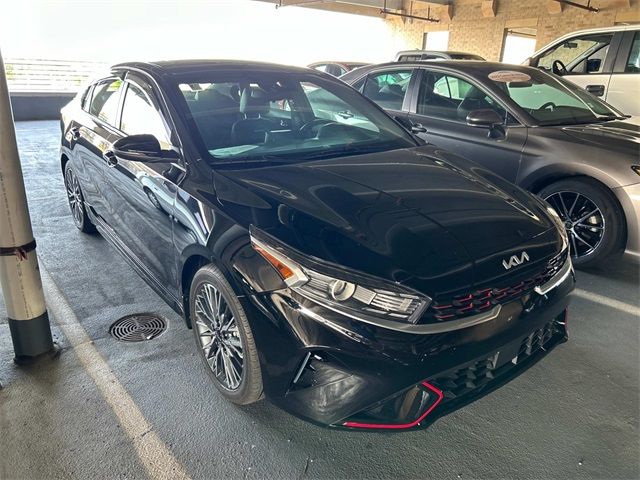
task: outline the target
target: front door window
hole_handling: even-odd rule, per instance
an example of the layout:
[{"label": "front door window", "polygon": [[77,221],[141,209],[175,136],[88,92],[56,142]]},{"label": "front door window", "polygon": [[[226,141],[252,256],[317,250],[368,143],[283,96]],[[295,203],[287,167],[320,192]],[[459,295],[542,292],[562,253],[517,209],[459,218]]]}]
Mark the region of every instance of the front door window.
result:
[{"label": "front door window", "polygon": [[418,114],[445,120],[466,122],[467,115],[474,110],[490,109],[497,112],[501,118],[506,118],[506,111],[494,99],[472,84],[461,78],[439,72],[432,72],[424,71],[419,90],[417,109]]}]

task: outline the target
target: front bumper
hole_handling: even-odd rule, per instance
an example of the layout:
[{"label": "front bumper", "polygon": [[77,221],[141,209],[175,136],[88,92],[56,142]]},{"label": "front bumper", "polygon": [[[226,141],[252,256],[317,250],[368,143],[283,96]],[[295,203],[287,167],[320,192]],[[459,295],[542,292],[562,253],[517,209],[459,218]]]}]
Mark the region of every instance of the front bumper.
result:
[{"label": "front bumper", "polygon": [[534,293],[502,305],[497,316],[488,321],[455,330],[424,334],[395,331],[350,319],[309,302],[289,291],[247,295],[248,315],[260,355],[265,394],[275,404],[293,414],[314,423],[330,427],[373,429],[405,429],[423,427],[445,414],[498,387],[524,370],[567,339],[566,312],[575,279],[572,269],[551,291]]}]

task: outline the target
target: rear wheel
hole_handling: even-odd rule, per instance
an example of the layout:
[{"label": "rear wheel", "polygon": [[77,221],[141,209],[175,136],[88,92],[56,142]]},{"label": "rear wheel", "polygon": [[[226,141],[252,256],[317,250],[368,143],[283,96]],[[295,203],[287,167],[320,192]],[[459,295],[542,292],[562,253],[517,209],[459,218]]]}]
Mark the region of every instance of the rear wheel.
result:
[{"label": "rear wheel", "polygon": [[193,279],[190,292],[190,304],[191,320],[198,350],[217,389],[229,400],[237,404],[249,404],[261,399],[263,387],[258,354],[250,327],[243,309],[233,290],[220,270],[212,265],[206,265],[197,272]]},{"label": "rear wheel", "polygon": [[83,196],[79,181],[72,167],[70,162],[67,162],[64,170],[64,176],[65,188],[69,205],[74,223],[79,230],[85,233],[92,233],[96,232],[96,228],[89,218],[86,210]]},{"label": "rear wheel", "polygon": [[569,240],[571,253],[574,264],[580,266],[600,266],[610,257],[622,250],[624,235],[624,217],[612,193],[605,187],[592,179],[568,179],[551,184],[540,191],[539,195],[549,203],[557,211],[565,225]]}]

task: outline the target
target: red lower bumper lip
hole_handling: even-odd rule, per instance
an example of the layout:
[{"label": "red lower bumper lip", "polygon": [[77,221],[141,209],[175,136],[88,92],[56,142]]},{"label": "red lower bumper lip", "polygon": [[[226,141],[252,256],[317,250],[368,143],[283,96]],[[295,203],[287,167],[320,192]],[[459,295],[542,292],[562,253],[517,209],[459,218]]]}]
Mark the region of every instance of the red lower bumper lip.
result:
[{"label": "red lower bumper lip", "polygon": [[343,427],[377,429],[408,429],[416,426],[421,422],[439,405],[443,398],[443,394],[442,391],[425,381],[421,382],[421,384],[437,396],[436,401],[432,404],[414,421],[410,423],[400,424],[387,424],[365,423],[347,421],[342,424]]}]

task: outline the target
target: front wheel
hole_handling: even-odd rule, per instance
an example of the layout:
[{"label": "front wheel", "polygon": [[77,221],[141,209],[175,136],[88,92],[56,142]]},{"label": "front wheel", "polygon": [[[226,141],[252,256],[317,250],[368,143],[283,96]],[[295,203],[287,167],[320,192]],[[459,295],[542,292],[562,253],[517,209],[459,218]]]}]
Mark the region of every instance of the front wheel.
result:
[{"label": "front wheel", "polygon": [[539,196],[546,200],[558,213],[565,225],[569,240],[572,259],[575,265],[589,267],[602,265],[613,255],[620,252],[623,246],[625,228],[623,215],[612,193],[597,181],[586,179],[568,179],[551,184],[540,191]]},{"label": "front wheel", "polygon": [[70,162],[67,162],[64,170],[64,178],[65,188],[69,205],[74,223],[79,230],[85,233],[92,233],[96,232],[96,228],[89,218],[86,209],[82,192],[79,181],[72,167]]},{"label": "front wheel", "polygon": [[263,387],[258,354],[250,327],[243,308],[232,288],[220,270],[212,265],[206,265],[196,272],[191,285],[190,302],[191,321],[200,357],[204,362],[216,388],[231,402],[242,405],[253,403],[261,398]]}]

